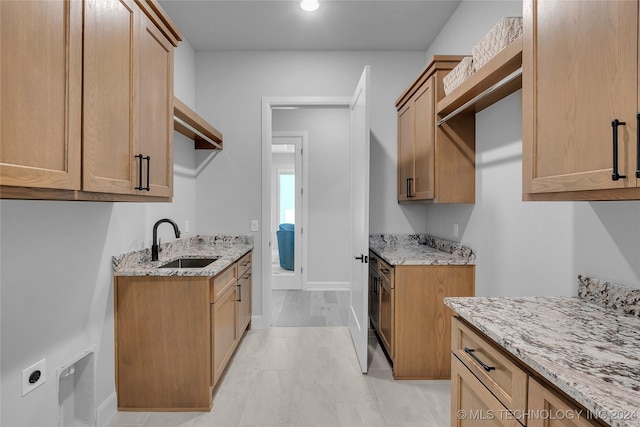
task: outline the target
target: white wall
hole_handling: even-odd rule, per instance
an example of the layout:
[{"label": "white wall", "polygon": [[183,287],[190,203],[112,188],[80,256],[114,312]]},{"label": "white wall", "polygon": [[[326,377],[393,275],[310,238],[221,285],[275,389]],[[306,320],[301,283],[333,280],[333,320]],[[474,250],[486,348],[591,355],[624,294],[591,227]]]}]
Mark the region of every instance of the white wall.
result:
[{"label": "white wall", "polygon": [[[250,220],[261,218],[261,97],[294,96],[351,96],[365,65],[371,64],[372,133],[371,138],[372,167],[371,232],[403,232],[424,231],[425,206],[399,207],[396,202],[396,121],[395,100],[424,67],[424,52],[198,52],[196,56],[196,104],[199,114],[219,128],[224,135],[225,150],[204,169],[197,179],[197,219],[200,230],[204,232],[225,232],[250,233]],[[261,315],[262,303],[262,292],[259,274],[254,274],[253,303],[254,315]],[[262,269],[261,233],[254,233],[254,273]]]},{"label": "white wall", "polygon": [[[430,234],[461,241],[477,250],[476,291],[477,295],[575,295],[577,291],[577,274],[588,274],[640,287],[640,204],[636,202],[594,203],[574,202],[522,202],[522,173],[521,90],[476,115],[476,205],[436,205],[428,207],[426,219],[427,230]],[[503,16],[521,16],[522,5],[520,1],[471,1],[462,2],[427,52],[429,58],[434,54],[470,54],[472,46]],[[460,225],[460,238],[453,237],[453,226],[456,222]]]},{"label": "white wall", "polygon": [[[165,216],[175,219],[182,228],[187,219],[195,227],[195,184],[193,176],[176,176],[174,183],[174,202],[164,204],[33,201],[0,200],[0,247],[0,290],[1,294],[0,323],[2,340],[1,357],[1,424],[8,427],[38,427],[55,425],[57,421],[57,388],[55,370],[91,346],[96,344],[96,401],[102,410],[98,421],[104,424],[115,409],[113,305],[113,283],[111,269],[111,256],[149,246],[152,226],[156,219]],[[25,397],[21,397],[21,370],[46,357],[47,382]],[[174,134],[174,161],[188,169],[194,165],[193,143],[189,144],[180,134]],[[176,54],[176,80],[193,82],[192,66],[182,64],[190,56]],[[172,227],[164,226],[158,232],[166,241],[172,237]],[[194,89],[181,84],[176,84],[185,100]],[[179,49],[190,48],[185,41]]]},{"label": "white wall", "polygon": [[308,132],[308,147],[304,154],[308,162],[308,188],[304,189],[308,198],[308,223],[303,226],[309,242],[307,271],[308,275],[308,289],[349,289],[351,259],[348,245],[343,244],[345,236],[349,236],[350,222],[350,114],[348,109],[299,109],[297,110],[273,110],[273,131],[287,131],[302,130]]}]

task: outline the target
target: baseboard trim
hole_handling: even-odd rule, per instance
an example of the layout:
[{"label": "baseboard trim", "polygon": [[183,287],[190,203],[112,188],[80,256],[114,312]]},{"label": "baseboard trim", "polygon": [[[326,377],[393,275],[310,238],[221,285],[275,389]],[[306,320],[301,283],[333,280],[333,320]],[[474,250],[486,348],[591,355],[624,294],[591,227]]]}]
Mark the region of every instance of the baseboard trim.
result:
[{"label": "baseboard trim", "polygon": [[107,427],[111,419],[117,412],[117,396],[115,392],[113,392],[99,405],[97,409],[96,420],[96,427]]},{"label": "baseboard trim", "polygon": [[310,291],[350,291],[350,282],[308,282],[305,290]]}]

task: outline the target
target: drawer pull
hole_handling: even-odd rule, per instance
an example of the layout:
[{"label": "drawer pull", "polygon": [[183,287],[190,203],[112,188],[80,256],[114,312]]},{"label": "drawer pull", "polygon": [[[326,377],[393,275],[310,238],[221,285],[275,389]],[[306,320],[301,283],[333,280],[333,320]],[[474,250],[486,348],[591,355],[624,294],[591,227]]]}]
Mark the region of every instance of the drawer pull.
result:
[{"label": "drawer pull", "polygon": [[248,265],[250,265],[248,264],[252,261],[246,261],[240,265],[243,267],[244,267]]},{"label": "drawer pull", "polygon": [[386,268],[383,268],[380,270],[383,274],[388,275],[390,272],[390,270]]},{"label": "drawer pull", "polygon": [[465,353],[466,353],[478,363],[485,371],[489,372],[496,369],[495,367],[489,366],[483,362],[474,354],[475,350],[476,349],[472,349],[465,347],[464,349]]},{"label": "drawer pull", "polygon": [[617,181],[622,178],[626,178],[626,175],[620,175],[618,169],[618,127],[622,125],[623,126],[627,124],[616,119],[614,119],[611,124],[612,124],[613,140],[613,156],[612,179],[613,181]]},{"label": "drawer pull", "polygon": [[640,113],[638,113],[636,119],[637,117],[637,121],[636,134],[637,138],[636,145],[637,145],[636,150],[636,173],[635,171],[636,178],[640,178]]}]

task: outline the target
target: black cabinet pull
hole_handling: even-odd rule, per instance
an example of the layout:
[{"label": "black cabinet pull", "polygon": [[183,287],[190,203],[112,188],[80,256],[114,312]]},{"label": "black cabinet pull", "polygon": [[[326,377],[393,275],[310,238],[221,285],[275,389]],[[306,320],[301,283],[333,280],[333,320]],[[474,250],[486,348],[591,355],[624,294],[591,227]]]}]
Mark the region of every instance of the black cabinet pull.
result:
[{"label": "black cabinet pull", "polygon": [[241,292],[242,292],[241,288],[241,284],[238,284],[236,285],[238,289],[237,291],[238,299],[236,299],[237,302],[241,302],[242,301],[241,298]]},{"label": "black cabinet pull", "polygon": [[466,353],[476,361],[485,371],[489,372],[496,369],[495,367],[489,366],[483,362],[474,354],[475,350],[476,349],[472,349],[465,347],[464,349],[465,353]]},{"label": "black cabinet pull", "polygon": [[142,178],[143,170],[142,172],[143,166],[143,155],[141,154],[139,154],[133,157],[140,159],[139,160],[139,185],[134,189],[138,190],[142,190],[145,188],[143,187],[142,186]]},{"label": "black cabinet pull", "polygon": [[637,113],[637,121],[636,134],[637,138],[636,157],[636,174],[635,172],[636,178],[640,178],[640,113]]},{"label": "black cabinet pull", "polygon": [[617,119],[614,119],[611,124],[612,124],[613,138],[613,163],[612,180],[617,181],[621,178],[626,178],[626,175],[620,175],[618,171],[618,128],[621,124],[622,126],[626,125],[626,122],[622,122]]},{"label": "black cabinet pull", "polygon": [[147,191],[150,191],[150,156],[147,156],[143,158],[147,160],[147,171],[146,175],[147,185],[144,189]]},{"label": "black cabinet pull", "polygon": [[383,274],[388,275],[390,272],[390,270],[386,268],[383,268],[380,270]]},{"label": "black cabinet pull", "polygon": [[407,198],[409,198],[413,197],[412,190],[412,188],[413,178],[407,178]]}]

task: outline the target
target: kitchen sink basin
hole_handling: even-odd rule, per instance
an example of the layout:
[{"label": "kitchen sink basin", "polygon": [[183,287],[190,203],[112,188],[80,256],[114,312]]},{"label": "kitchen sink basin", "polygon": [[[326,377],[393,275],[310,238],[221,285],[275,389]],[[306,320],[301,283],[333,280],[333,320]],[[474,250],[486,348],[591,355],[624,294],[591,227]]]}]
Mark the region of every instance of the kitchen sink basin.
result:
[{"label": "kitchen sink basin", "polygon": [[221,257],[210,257],[208,258],[179,258],[173,261],[164,264],[159,266],[158,268],[201,268],[206,266],[212,263]]}]

